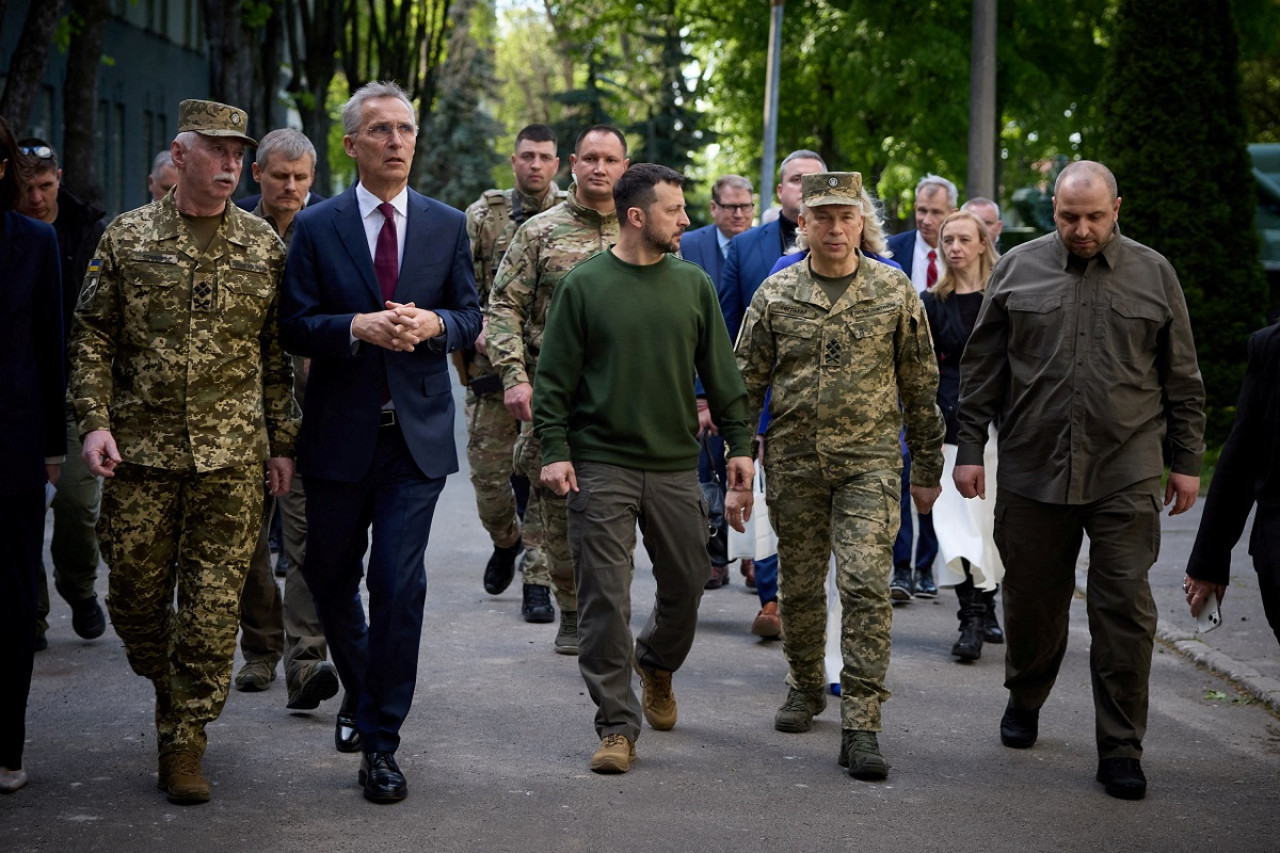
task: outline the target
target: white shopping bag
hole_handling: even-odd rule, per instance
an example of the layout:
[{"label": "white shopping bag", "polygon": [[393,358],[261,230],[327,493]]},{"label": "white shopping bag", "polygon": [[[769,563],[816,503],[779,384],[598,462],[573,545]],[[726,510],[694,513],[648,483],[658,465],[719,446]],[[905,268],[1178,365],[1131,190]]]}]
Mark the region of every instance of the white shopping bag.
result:
[{"label": "white shopping bag", "polygon": [[759,469],[753,485],[753,503],[751,519],[745,524],[745,533],[739,533],[730,526],[728,533],[728,556],[730,560],[742,558],[756,560],[764,559],[777,553],[777,536],[770,523],[767,503],[765,499],[764,472]]}]

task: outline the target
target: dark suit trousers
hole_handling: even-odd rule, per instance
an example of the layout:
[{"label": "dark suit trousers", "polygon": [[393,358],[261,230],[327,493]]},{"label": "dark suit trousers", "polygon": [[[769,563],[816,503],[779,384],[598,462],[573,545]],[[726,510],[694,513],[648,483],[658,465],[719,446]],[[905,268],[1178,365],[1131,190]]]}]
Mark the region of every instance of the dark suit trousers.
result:
[{"label": "dark suit trousers", "polygon": [[37,585],[43,581],[41,566],[45,511],[43,486],[36,486],[16,495],[0,495],[0,766],[13,770],[21,769],[25,734],[25,715],[33,668],[37,619]]},{"label": "dark suit trousers", "polygon": [[1003,584],[1006,638],[1006,686],[1015,709],[1038,710],[1048,698],[1067,648],[1070,603],[1075,590],[1075,566],[1085,532],[1090,542],[1086,605],[1090,634],[1090,672],[1095,711],[1095,732],[1099,758],[1124,757],[1141,758],[1148,713],[1148,684],[1157,615],[1147,575],[1158,554],[1160,538],[1160,478],[1138,482],[1091,504],[1073,505],[1043,503],[1000,489],[996,497],[994,538],[1006,568]]},{"label": "dark suit trousers", "polygon": [[1276,637],[1280,642],[1280,507],[1259,505],[1256,511],[1250,541],[1250,552],[1253,558],[1265,614]]},{"label": "dark suit trousers", "polygon": [[[415,686],[426,588],[424,560],[434,509],[446,479],[425,477],[414,461],[398,426],[380,428],[373,463],[362,481],[348,483],[326,479],[307,469],[307,551],[302,573],[313,595],[331,655],[346,689],[358,701],[356,722],[366,752],[395,752],[400,741],[399,730],[411,706]],[[369,614],[367,623],[360,593],[364,554],[369,544],[369,526],[373,527],[366,582],[369,598]]]}]

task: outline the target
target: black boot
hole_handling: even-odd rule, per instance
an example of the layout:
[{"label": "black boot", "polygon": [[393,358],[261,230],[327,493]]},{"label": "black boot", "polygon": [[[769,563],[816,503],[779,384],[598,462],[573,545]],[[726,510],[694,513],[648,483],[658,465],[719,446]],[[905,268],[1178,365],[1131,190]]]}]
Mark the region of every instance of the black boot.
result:
[{"label": "black boot", "polygon": [[916,569],[914,597],[920,598],[931,599],[936,598],[938,591],[936,584],[933,578],[932,567],[928,566]]},{"label": "black boot", "polygon": [[981,594],[985,609],[983,617],[983,638],[988,644],[1004,644],[1004,633],[997,619],[997,606],[995,600],[997,589],[983,592]]},{"label": "black boot", "polygon": [[960,637],[953,646],[951,654],[963,661],[975,661],[980,659],[983,642],[983,619],[985,611],[982,594],[974,589],[971,579],[955,587],[959,604],[958,615],[960,622]]},{"label": "black boot", "polygon": [[910,567],[899,567],[895,566],[890,585],[890,596],[893,601],[909,601],[913,596],[914,585],[912,579]]}]

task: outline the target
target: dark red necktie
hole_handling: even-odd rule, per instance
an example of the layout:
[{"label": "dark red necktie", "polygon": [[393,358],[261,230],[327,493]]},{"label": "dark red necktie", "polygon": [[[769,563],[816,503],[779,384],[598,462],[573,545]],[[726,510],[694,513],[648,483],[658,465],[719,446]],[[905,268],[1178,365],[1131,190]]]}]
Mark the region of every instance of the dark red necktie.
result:
[{"label": "dark red necktie", "polygon": [[384,302],[393,298],[398,277],[397,238],[393,206],[385,201],[377,207],[385,219],[377,238],[374,265]]},{"label": "dark red necktie", "polygon": [[[928,265],[926,279],[926,289],[930,289],[936,284],[938,277],[936,262],[937,252],[931,249],[927,254],[928,260]],[[381,238],[378,246],[381,246]]]}]

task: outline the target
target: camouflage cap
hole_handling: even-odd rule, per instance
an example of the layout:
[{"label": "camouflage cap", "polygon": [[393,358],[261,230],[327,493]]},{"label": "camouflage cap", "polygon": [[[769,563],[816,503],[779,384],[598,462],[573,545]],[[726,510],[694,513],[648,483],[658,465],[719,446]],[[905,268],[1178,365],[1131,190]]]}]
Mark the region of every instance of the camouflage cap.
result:
[{"label": "camouflage cap", "polygon": [[861,173],[855,172],[820,172],[802,176],[803,206],[810,208],[826,205],[856,205],[860,203],[863,186]]},{"label": "camouflage cap", "polygon": [[229,105],[207,100],[187,99],[180,102],[178,132],[193,131],[207,136],[237,138],[252,146],[257,147],[257,141],[245,134],[248,123],[247,113],[243,110]]}]

